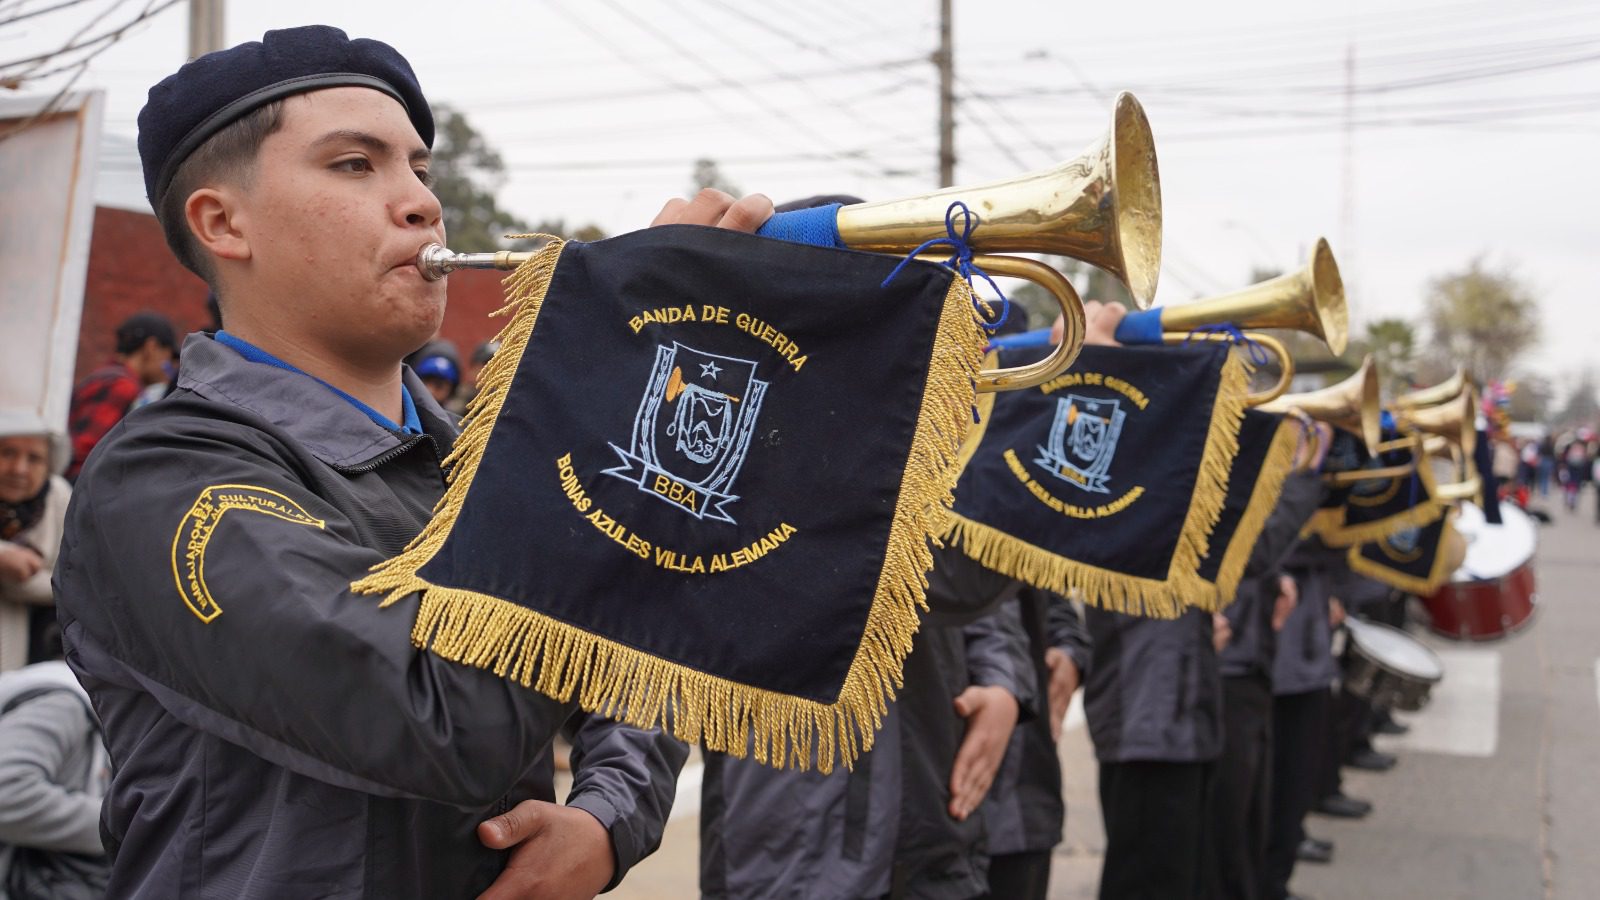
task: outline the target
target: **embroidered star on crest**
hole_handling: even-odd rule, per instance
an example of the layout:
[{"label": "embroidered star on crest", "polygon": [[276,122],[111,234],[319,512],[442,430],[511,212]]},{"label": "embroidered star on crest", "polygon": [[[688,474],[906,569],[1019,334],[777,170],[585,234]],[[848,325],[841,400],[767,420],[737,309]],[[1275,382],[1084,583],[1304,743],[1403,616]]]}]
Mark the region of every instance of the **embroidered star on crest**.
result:
[{"label": "embroidered star on crest", "polygon": [[702,377],[709,377],[713,379],[717,377],[721,370],[714,361],[709,361],[701,365]]}]

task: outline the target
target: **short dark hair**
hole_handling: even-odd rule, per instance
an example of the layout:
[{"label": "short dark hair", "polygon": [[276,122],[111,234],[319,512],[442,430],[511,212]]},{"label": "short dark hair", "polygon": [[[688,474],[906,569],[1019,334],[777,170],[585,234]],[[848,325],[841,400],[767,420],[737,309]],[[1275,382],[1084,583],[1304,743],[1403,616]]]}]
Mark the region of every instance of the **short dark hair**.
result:
[{"label": "short dark hair", "polygon": [[116,354],[121,355],[128,355],[138,351],[149,340],[153,338],[160,345],[173,352],[177,349],[175,331],[170,321],[165,317],[151,311],[144,311],[131,316],[122,322],[116,329]]},{"label": "short dark hair", "polygon": [[217,132],[185,159],[175,172],[169,186],[157,206],[156,213],[168,244],[180,262],[215,288],[214,271],[209,258],[188,226],[185,211],[186,201],[196,190],[219,181],[247,185],[254,174],[258,153],[264,140],[283,126],[283,100],[277,100],[261,106]]}]

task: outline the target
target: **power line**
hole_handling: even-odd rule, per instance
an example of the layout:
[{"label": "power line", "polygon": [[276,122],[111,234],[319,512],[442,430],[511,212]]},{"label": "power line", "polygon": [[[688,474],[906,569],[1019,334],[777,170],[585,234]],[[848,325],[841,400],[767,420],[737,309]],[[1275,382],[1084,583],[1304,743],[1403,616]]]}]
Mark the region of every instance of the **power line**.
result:
[{"label": "power line", "polygon": [[[767,106],[763,100],[746,86],[735,81],[679,43],[670,35],[615,0],[602,0],[614,11],[665,45],[676,50],[684,58],[705,71],[717,81],[733,86],[736,91],[751,99],[758,108]],[[771,111],[778,118],[805,136],[823,146],[830,146],[833,141],[778,107]],[[856,174],[871,178],[884,177],[884,173],[854,169]],[[835,155],[840,162],[848,162],[851,160]]]}]

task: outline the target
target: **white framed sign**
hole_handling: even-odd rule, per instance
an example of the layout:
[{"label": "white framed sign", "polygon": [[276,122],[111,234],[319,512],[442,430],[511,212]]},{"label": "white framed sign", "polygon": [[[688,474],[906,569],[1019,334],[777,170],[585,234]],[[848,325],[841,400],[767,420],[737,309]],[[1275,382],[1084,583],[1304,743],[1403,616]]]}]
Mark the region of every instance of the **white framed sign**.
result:
[{"label": "white framed sign", "polygon": [[65,435],[79,333],[94,214],[94,180],[98,165],[103,114],[103,93],[91,91],[57,97],[0,97],[0,434],[36,430]]}]

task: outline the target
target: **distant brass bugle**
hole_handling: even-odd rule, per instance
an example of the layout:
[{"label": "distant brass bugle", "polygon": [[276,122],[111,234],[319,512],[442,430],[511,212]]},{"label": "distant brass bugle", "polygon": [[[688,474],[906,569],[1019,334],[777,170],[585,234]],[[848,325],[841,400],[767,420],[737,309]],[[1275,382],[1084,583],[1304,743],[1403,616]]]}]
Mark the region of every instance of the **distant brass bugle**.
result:
[{"label": "distant brass bugle", "polygon": [[[903,254],[947,233],[947,214],[953,202],[963,202],[980,220],[967,243],[978,254],[973,261],[987,273],[1029,279],[1047,289],[1060,305],[1065,327],[1063,340],[1048,357],[1032,364],[980,373],[979,391],[1018,389],[1042,383],[1066,370],[1082,345],[1084,330],[1083,304],[1067,280],[1053,269],[1032,260],[992,255],[999,253],[1042,253],[1069,256],[1108,271],[1124,283],[1140,306],[1148,306],[1155,293],[1160,267],[1162,218],[1158,169],[1151,132],[1141,106],[1130,93],[1116,98],[1111,126],[1101,140],[1075,158],[1048,169],[985,185],[949,188],[905,199],[854,204],[838,208],[834,222],[839,240],[852,249]],[[435,280],[461,268],[512,270],[532,255],[528,252],[455,253],[435,243],[420,249],[416,264],[426,279]],[[772,232],[771,221],[759,233]]]},{"label": "distant brass bugle", "polygon": [[1444,437],[1459,449],[1464,461],[1471,462],[1476,446],[1476,405],[1474,401],[1475,391],[1468,390],[1458,393],[1453,399],[1431,406],[1404,408],[1396,408],[1393,412],[1396,425],[1402,430],[1416,431],[1429,435]]},{"label": "distant brass bugle", "polygon": [[1459,366],[1450,377],[1438,384],[1418,389],[1394,398],[1391,405],[1396,408],[1405,409],[1438,405],[1459,396],[1470,384],[1470,379],[1465,369]]},{"label": "distant brass bugle", "polygon": [[1316,391],[1284,395],[1258,407],[1263,411],[1284,414],[1296,409],[1317,420],[1353,434],[1362,440],[1369,453],[1375,452],[1381,438],[1381,413],[1378,376],[1373,356],[1368,354],[1356,372],[1343,381]]}]

